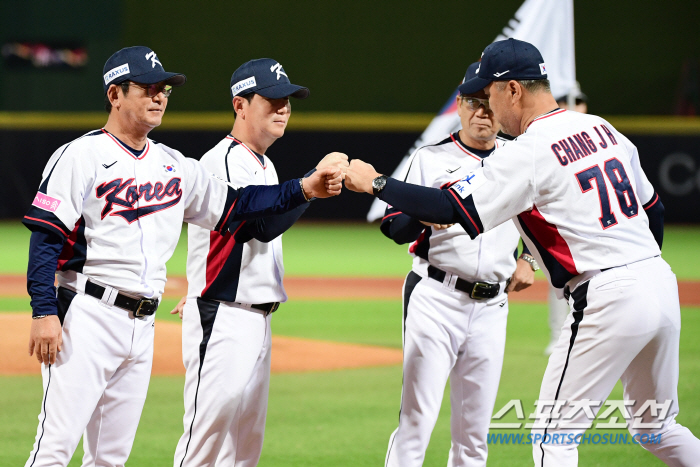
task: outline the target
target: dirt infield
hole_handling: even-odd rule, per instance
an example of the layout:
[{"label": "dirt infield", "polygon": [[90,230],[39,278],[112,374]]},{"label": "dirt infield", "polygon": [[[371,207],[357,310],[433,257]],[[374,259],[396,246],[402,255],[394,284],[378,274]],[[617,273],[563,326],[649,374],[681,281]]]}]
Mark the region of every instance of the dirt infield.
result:
[{"label": "dirt infield", "polygon": [[[317,371],[379,366],[401,364],[403,352],[399,349],[329,342],[285,337],[272,336],[272,372],[294,372]],[[0,354],[4,355],[0,363],[0,375],[40,374],[40,366],[35,357],[29,357],[27,353],[27,341],[32,318],[26,313],[2,313],[0,317]],[[181,353],[181,324],[159,321],[156,326],[154,349],[153,375],[177,375],[184,374]]]},{"label": "dirt infield", "polygon": [[[287,277],[284,281],[286,291],[292,300],[365,299],[382,299],[401,298],[403,278],[326,278],[304,277]],[[0,297],[26,297],[26,278],[22,275],[0,275]],[[531,287],[523,291],[511,294],[510,300],[516,302],[547,302],[548,285],[545,281],[539,280]],[[679,281],[679,292],[681,305],[700,306],[700,281]],[[171,298],[178,298],[186,294],[187,284],[185,277],[170,277],[166,285],[165,296]]]}]

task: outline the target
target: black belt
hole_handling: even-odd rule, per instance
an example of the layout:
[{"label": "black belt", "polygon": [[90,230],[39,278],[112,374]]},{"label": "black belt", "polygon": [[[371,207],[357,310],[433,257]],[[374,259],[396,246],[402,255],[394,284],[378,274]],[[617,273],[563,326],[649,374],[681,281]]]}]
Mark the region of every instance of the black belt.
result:
[{"label": "black belt", "polygon": [[[474,283],[458,278],[455,284],[455,289],[467,293],[471,298],[479,300],[492,298],[497,296],[500,290],[500,284],[495,284],[483,282],[474,282]],[[428,267],[428,277],[440,282],[443,282],[447,273],[430,265]]]},{"label": "black belt", "polygon": [[259,304],[255,304],[251,305],[251,309],[252,308],[263,311],[267,314],[273,313],[275,311],[279,308],[280,302],[268,302],[270,303]]},{"label": "black belt", "polygon": [[[114,302],[114,306],[133,312],[135,317],[140,317],[153,315],[156,311],[160,302],[156,299],[136,298],[130,297],[119,292]],[[106,289],[103,287],[88,280],[85,285],[85,294],[86,294],[101,300]]]}]

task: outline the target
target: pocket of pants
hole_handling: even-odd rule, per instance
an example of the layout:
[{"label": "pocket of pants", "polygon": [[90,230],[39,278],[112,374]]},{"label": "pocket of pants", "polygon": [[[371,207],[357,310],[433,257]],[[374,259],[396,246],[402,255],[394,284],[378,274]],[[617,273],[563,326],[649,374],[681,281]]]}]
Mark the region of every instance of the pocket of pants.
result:
[{"label": "pocket of pants", "polygon": [[620,289],[633,286],[637,283],[637,279],[633,277],[611,277],[607,280],[603,281],[599,284],[596,284],[595,289],[596,291],[600,291],[616,289]]}]

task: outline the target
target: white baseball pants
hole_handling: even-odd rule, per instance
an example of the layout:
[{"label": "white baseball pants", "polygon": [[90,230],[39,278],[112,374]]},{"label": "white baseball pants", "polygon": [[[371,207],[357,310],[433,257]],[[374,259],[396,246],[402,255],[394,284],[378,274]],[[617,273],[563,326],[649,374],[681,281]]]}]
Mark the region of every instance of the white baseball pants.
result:
[{"label": "white baseball pants", "polygon": [[[567,319],[561,336],[550,357],[540,390],[538,411],[544,415],[539,421],[543,427],[551,420],[552,426],[532,429],[533,439],[541,440],[533,444],[533,457],[537,467],[565,467],[578,465],[577,443],[569,441],[584,433],[586,425],[593,422],[584,410],[572,410],[578,400],[605,401],[618,380],[622,380],[625,400],[635,401],[629,408],[629,414],[636,414],[648,400],[661,403],[672,401],[667,416],[661,419],[659,411],[655,417],[649,410],[644,412],[643,423],[660,423],[660,428],[628,428],[631,435],[661,435],[660,442],[641,444],[669,466],[696,466],[700,460],[700,441],[686,428],[675,422],[678,413],[679,343],[681,320],[676,278],[667,263],[660,256],[599,273],[573,290],[569,300],[572,310]],[[555,412],[553,401],[559,401],[563,406]]]},{"label": "white baseball pants", "polygon": [[83,435],[84,443],[83,466],[119,467],[125,464],[129,456],[147,393],[153,359],[154,316],[134,319],[130,312],[104,303],[95,298],[59,288],[59,309],[66,312],[63,322],[63,350],[57,354],[56,364],[41,366],[44,392],[35,443],[25,467],[67,466]]},{"label": "white baseball pants", "polygon": [[177,446],[174,458],[174,467],[197,466],[223,466],[248,467],[257,465],[262,451],[269,387],[271,356],[270,316],[263,312],[199,298],[188,298],[183,313],[183,359],[186,369],[186,377],[184,394],[185,412],[183,420],[184,432]]},{"label": "white baseball pants", "polygon": [[508,308],[507,297],[505,292],[490,300],[473,300],[467,294],[429,278],[423,278],[411,271],[404,284],[404,346],[403,383],[399,425],[390,438],[385,465],[395,467],[422,466],[431,434],[438,417],[446,383],[449,376],[451,393],[451,430],[452,442],[447,466],[485,466],[487,455],[487,433],[494,406],[503,363]]}]

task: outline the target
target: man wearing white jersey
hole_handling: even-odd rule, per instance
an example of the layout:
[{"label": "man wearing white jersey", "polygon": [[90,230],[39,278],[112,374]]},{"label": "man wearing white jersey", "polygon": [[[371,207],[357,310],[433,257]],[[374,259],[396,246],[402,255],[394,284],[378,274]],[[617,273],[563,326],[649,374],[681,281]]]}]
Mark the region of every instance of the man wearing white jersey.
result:
[{"label": "man wearing white jersey", "polygon": [[566,297],[572,310],[551,356],[541,386],[538,407],[539,420],[533,431],[533,456],[536,466],[577,466],[577,446],[592,421],[586,413],[596,413],[620,378],[630,414],[640,414],[639,420],[629,420],[628,428],[638,442],[653,435],[655,442],[641,445],[670,466],[695,466],[700,456],[700,440],[674,420],[679,410],[678,398],[680,313],[676,277],[660,256],[663,231],[663,206],[641,168],[636,147],[610,124],[599,117],[559,109],[549,90],[545,64],[538,50],[529,43],[511,39],[492,43],[484,51],[477,77],[465,84],[466,90],[485,90],[494,113],[506,133],[518,137],[484,161],[484,165],[444,191],[414,186],[380,175],[367,163],[353,160],[346,174],[346,186],[352,190],[378,194],[381,199],[411,215],[435,223],[459,222],[473,239],[512,218],[552,284]]},{"label": "man wearing white jersey", "polygon": [[[271,356],[270,316],[287,297],[282,283],[284,272],[281,234],[294,224],[307,208],[306,204],[284,214],[234,223],[226,236],[213,236],[205,229],[191,225],[188,230],[188,295],[172,313],[180,311],[183,319],[183,359],[186,369],[184,431],[177,446],[174,458],[174,466],[228,465],[241,467],[257,465],[262,450],[267,406]],[[254,185],[277,184],[276,168],[264,152],[283,134],[291,114],[290,97],[304,99],[310,94],[307,88],[291,84],[283,67],[274,60],[265,58],[250,61],[240,66],[231,77],[230,90],[235,117],[232,132],[202,157],[201,161],[208,170],[238,188]],[[344,169],[348,165],[347,156],[332,152],[320,162],[317,169],[333,166]]]},{"label": "man wearing white jersey", "polygon": [[[154,317],[166,279],[166,264],[178,241],[183,220],[212,231],[213,236],[223,236],[234,222],[288,211],[305,204],[308,196],[326,197],[340,192],[341,176],[339,169],[322,169],[307,178],[292,180],[281,185],[234,188],[211,174],[198,162],[146,137],[160,123],[173,87],[185,84],[185,75],[165,72],[155,52],[142,46],[122,49],[109,58],[104,67],[105,106],[109,116],[105,126],[60,147],[48,160],[37,195],[23,222],[32,231],[27,278],[33,313],[29,350],[41,361],[44,393],[35,443],[26,466],[67,466],[83,434],[85,451],[83,466],[123,466],[129,455],[148,388],[153,356]],[[56,272],[59,288],[53,287]]]},{"label": "man wearing white jersey", "polygon": [[[414,258],[412,271],[407,276],[403,291],[403,334],[404,370],[399,425],[390,438],[385,465],[405,467],[422,465],[431,434],[438,417],[446,382],[450,378],[452,443],[448,462],[449,466],[485,466],[487,457],[487,435],[501,373],[505,345],[508,308],[507,292],[528,287],[534,282],[534,273],[526,259],[516,260],[519,234],[512,222],[505,223],[475,240],[471,239],[460,225],[442,225],[425,223],[389,206],[381,223],[381,232],[399,244],[413,242],[409,249]],[[482,90],[473,93],[457,95],[457,103],[462,129],[437,142],[419,148],[412,156],[405,182],[443,189],[480,166],[505,140],[497,137],[499,127]],[[474,78],[479,62],[468,66],[464,82]]]}]

